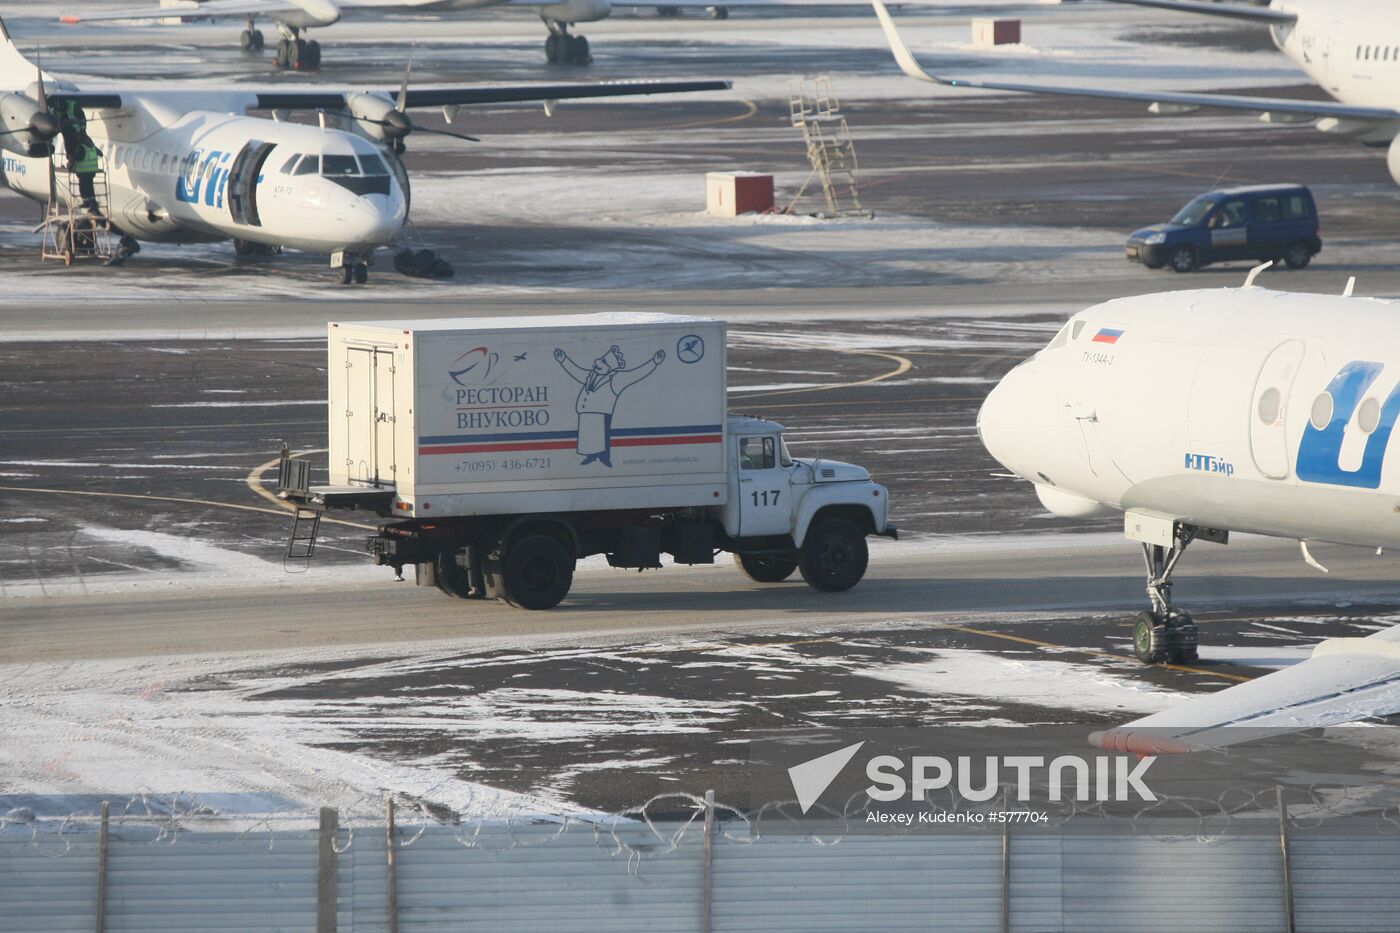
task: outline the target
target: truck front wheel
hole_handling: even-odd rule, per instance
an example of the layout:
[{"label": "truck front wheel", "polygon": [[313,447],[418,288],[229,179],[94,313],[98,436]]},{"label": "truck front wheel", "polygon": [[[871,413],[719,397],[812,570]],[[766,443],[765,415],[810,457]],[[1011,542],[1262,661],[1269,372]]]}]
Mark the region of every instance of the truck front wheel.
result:
[{"label": "truck front wheel", "polygon": [[564,599],[571,586],[575,563],[574,558],[558,539],[543,535],[529,535],[511,544],[501,560],[502,581],[507,601],[518,607],[531,610],[551,609]]},{"label": "truck front wheel", "polygon": [[798,560],[796,555],[781,554],[753,555],[734,554],[735,562],[746,575],[755,582],[764,583],[777,583],[788,579],[798,567]]},{"label": "truck front wheel", "polygon": [[848,590],[862,579],[868,564],[868,550],[864,534],[856,525],[843,519],[833,518],[821,521],[810,529],[799,553],[799,568],[806,583],[817,590],[831,592]]}]

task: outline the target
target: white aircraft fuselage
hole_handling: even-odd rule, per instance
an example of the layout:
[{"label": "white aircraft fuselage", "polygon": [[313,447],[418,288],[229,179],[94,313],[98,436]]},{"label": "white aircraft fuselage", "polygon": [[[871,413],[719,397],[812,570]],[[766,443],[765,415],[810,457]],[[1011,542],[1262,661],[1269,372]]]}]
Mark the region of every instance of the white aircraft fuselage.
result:
[{"label": "white aircraft fuselage", "polygon": [[1387,0],[1276,0],[1269,8],[1297,15],[1297,23],[1270,27],[1275,45],[1315,82],[1339,101],[1362,106],[1400,108],[1400,21],[1400,6]]},{"label": "white aircraft fuselage", "polygon": [[[346,130],[288,123],[233,113],[251,104],[247,99],[212,100],[209,94],[198,95],[201,105],[229,108],[184,110],[169,94],[152,100],[126,94],[122,109],[94,111],[87,120],[87,132],[105,155],[111,217],[121,230],[140,239],[175,243],[233,239],[323,253],[346,251],[365,253],[388,244],[402,227],[406,214],[405,175],[392,169],[390,153],[369,140]],[[18,193],[44,203],[49,197],[48,158],[29,158],[7,150],[3,154],[3,182]],[[328,175],[321,168],[294,175],[285,171],[292,156],[300,154],[334,165],[337,171]]]},{"label": "white aircraft fuselage", "polygon": [[1391,439],[1400,411],[1400,303],[1368,299],[1280,293],[1258,288],[1167,293],[1112,301],[1077,313],[1048,347],[1010,372],[988,397],[978,416],[979,435],[996,460],[1034,484],[1043,503],[1055,513],[1080,516],[1115,510],[1155,513],[1196,526],[1298,539],[1375,547],[1400,547],[1400,455],[1391,455]]}]

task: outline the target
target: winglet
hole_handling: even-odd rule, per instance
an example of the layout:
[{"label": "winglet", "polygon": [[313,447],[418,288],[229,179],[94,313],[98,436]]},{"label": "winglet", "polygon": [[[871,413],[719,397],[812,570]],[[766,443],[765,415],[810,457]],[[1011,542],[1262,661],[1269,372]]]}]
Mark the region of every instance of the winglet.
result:
[{"label": "winglet", "polygon": [[916,79],[932,83],[943,83],[931,75],[919,64],[898,32],[882,0],[871,0],[875,13],[879,19],[894,58],[906,75]]}]

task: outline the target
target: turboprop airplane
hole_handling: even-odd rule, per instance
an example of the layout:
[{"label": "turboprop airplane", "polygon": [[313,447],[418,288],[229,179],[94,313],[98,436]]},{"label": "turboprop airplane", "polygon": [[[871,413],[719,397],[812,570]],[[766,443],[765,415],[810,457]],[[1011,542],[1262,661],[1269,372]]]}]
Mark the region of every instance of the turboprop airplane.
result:
[{"label": "turboprop airplane", "polygon": [[[1144,549],[1150,609],[1137,615],[1132,639],[1141,662],[1191,662],[1197,658],[1197,629],[1189,614],[1172,604],[1173,571],[1194,542],[1228,543],[1231,531],[1295,539],[1311,565],[1310,541],[1378,548],[1400,547],[1400,451],[1390,452],[1400,409],[1400,301],[1339,296],[1288,294],[1251,286],[1260,266],[1242,289],[1172,292],[1110,301],[1075,314],[1043,349],[1008,373],[988,396],[977,417],[978,436],[997,461],[1032,484],[1043,505],[1057,515],[1078,517],[1123,512],[1126,536]],[[1251,734],[1225,725],[1288,731],[1400,712],[1400,625],[1368,637],[1326,640],[1301,664],[1095,736],[1098,743],[1152,755],[1168,736],[1191,748],[1225,745]]]},{"label": "turboprop airplane", "polygon": [[[240,255],[284,246],[330,256],[343,284],[364,283],[374,251],[391,243],[406,223],[410,198],[409,176],[399,159],[406,138],[416,130],[406,111],[434,106],[453,113],[460,106],[728,89],[726,81],[646,81],[581,84],[410,88],[407,69],[398,92],[331,89],[206,89],[169,91],[81,85],[47,75],[20,53],[0,20],[0,182],[28,198],[47,203],[52,195],[76,203],[77,192],[55,179],[66,176],[57,109],[75,104],[86,116],[86,132],[104,154],[110,206],[106,219],[127,239],[180,243],[232,240]],[[250,110],[267,110],[278,116],[296,110],[321,111],[321,127],[246,115]]]},{"label": "turboprop airplane", "polygon": [[1394,78],[1400,69],[1400,8],[1390,0],[1275,0],[1268,6],[1162,0],[1111,0],[1121,3],[1251,21],[1267,26],[1277,47],[1336,100],[1316,101],[1205,93],[1088,88],[976,80],[931,74],[923,68],[900,36],[882,0],[871,0],[897,63],[907,75],[918,80],[953,87],[1147,102],[1155,114],[1181,114],[1209,107],[1256,112],[1265,123],[1294,124],[1311,122],[1321,131],[1354,138],[1367,145],[1388,145],[1387,165],[1393,179],[1400,185],[1400,86]]},{"label": "turboprop airplane", "polygon": [[534,9],[549,30],[544,49],[548,63],[586,65],[592,61],[587,38],[569,31],[575,24],[600,21],[610,16],[615,7],[652,7],[671,14],[686,8],[705,9],[714,19],[726,19],[730,6],[776,6],[781,0],[729,0],[725,5],[709,0],[667,0],[649,3],[636,0],[200,0],[196,2],[90,13],[71,13],[60,17],[63,22],[71,23],[162,18],[194,19],[241,18],[247,22],[239,40],[244,51],[262,52],[266,38],[256,24],[258,19],[272,20],[280,35],[274,60],[278,69],[315,70],[321,62],[321,43],[301,37],[304,30],[332,25],[345,16],[366,13],[455,13],[497,6]]}]

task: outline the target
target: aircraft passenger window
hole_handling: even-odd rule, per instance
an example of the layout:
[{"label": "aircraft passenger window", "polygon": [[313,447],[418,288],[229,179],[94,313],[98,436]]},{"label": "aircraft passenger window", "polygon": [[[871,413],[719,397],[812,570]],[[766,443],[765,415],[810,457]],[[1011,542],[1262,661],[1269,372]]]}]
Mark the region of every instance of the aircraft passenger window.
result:
[{"label": "aircraft passenger window", "polygon": [[1282,218],[1282,211],[1279,199],[1275,198],[1266,198],[1255,201],[1255,210],[1256,220],[1260,223],[1278,223]]},{"label": "aircraft passenger window", "polygon": [[306,155],[299,164],[293,174],[300,176],[318,174],[320,170],[320,158],[316,155]]},{"label": "aircraft passenger window", "polygon": [[388,170],[383,161],[379,156],[371,154],[360,154],[359,161],[364,175],[371,176],[380,176],[389,174]]},{"label": "aircraft passenger window", "polygon": [[1271,387],[1260,396],[1258,404],[1258,416],[1261,422],[1266,425],[1275,425],[1278,421],[1281,410],[1281,393],[1279,389]]},{"label": "aircraft passenger window", "polygon": [[323,155],[322,160],[322,175],[327,177],[340,176],[355,176],[360,174],[359,166],[354,156],[340,155]]},{"label": "aircraft passenger window", "polygon": [[1363,433],[1370,434],[1375,431],[1379,423],[1381,405],[1377,398],[1371,397],[1363,401],[1358,410],[1358,426]]},{"label": "aircraft passenger window", "polygon": [[1334,409],[1334,401],[1329,392],[1324,391],[1315,400],[1312,406],[1310,417],[1310,423],[1318,431],[1324,430],[1331,422]]},{"label": "aircraft passenger window", "polygon": [[776,462],[774,445],[772,437],[759,437],[751,436],[740,438],[740,461],[741,469],[748,470],[773,468]]},{"label": "aircraft passenger window", "polygon": [[297,161],[301,158],[301,154],[292,154],[283,165],[281,169],[281,173],[287,175],[293,175]]}]

